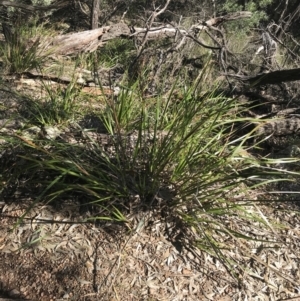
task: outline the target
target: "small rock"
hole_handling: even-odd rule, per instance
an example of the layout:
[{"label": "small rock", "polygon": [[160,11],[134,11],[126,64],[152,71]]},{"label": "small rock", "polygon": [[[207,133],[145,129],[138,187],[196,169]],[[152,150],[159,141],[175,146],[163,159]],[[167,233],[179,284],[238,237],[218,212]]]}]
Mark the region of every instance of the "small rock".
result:
[{"label": "small rock", "polygon": [[20,293],[17,289],[14,289],[10,291],[9,294],[10,297],[17,297],[21,294]]},{"label": "small rock", "polygon": [[45,126],[43,129],[44,134],[47,139],[54,140],[61,134],[61,130],[58,129],[58,128],[51,126]]}]

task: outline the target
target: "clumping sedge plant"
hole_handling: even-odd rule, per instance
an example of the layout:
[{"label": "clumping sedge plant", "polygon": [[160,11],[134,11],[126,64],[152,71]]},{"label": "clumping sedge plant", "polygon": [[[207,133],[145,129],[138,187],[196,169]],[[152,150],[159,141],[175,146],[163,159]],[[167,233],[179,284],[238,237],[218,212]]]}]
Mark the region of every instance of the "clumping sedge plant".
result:
[{"label": "clumping sedge plant", "polygon": [[[134,51],[134,45],[133,41],[120,38],[119,38],[109,41],[102,47],[96,52],[97,58],[97,64],[108,68],[120,64],[125,68],[130,65]],[[92,61],[90,65],[94,66],[95,62],[94,63],[95,54],[91,54],[89,59]]]},{"label": "clumping sedge plant", "polygon": [[21,110],[23,114],[27,119],[29,123],[36,125],[50,125],[54,126],[62,123],[66,123],[74,119],[76,114],[79,115],[78,108],[79,96],[78,89],[73,79],[66,88],[60,87],[55,87],[48,85],[46,81],[43,84],[43,89],[46,95],[43,99],[39,99],[33,98],[29,96],[23,97],[22,108]]},{"label": "clumping sedge plant", "polygon": [[[116,99],[112,96],[106,99],[106,108],[95,113],[101,119],[107,130],[106,134],[89,135],[88,130],[82,131],[82,138],[76,143],[71,143],[60,140],[29,140],[19,135],[9,138],[11,144],[18,145],[20,162],[7,167],[7,188],[17,184],[22,177],[25,188],[30,190],[36,199],[20,220],[26,215],[35,204],[42,201],[53,202],[67,198],[80,200],[81,204],[91,206],[94,215],[86,220],[111,220],[128,223],[126,215],[159,208],[163,215],[156,217],[181,226],[191,244],[219,258],[232,274],[235,275],[235,260],[226,258],[222,250],[229,249],[222,242],[229,238],[252,239],[241,231],[232,228],[230,223],[224,222],[234,216],[238,216],[241,220],[255,221],[268,228],[268,223],[251,209],[251,202],[233,197],[234,194],[240,193],[274,179],[276,171],[262,166],[261,161],[250,156],[241,156],[241,150],[246,149],[246,141],[254,132],[237,137],[233,125],[237,122],[248,120],[238,118],[237,113],[242,109],[236,100],[218,94],[216,89],[209,93],[202,93],[199,77],[197,82],[188,88],[180,88],[181,82],[176,82],[170,90],[149,100],[143,94],[138,83],[123,90]],[[41,117],[39,109],[35,113],[40,123],[46,123],[53,118],[57,121],[57,116]],[[180,95],[180,99],[173,96]]]},{"label": "clumping sedge plant", "polygon": [[[256,129],[246,133],[238,132],[236,125],[248,123],[260,126],[261,120],[242,118],[243,105],[233,98],[226,97],[218,92],[220,87],[214,87],[215,80],[212,53],[201,48],[190,54],[201,59],[204,67],[196,70],[192,77],[185,81],[180,60],[178,73],[166,63],[155,76],[155,84],[149,90],[153,67],[147,57],[131,78],[128,71],[128,82],[123,81],[119,95],[103,96],[100,109],[94,109],[92,113],[104,124],[105,132],[80,127],[79,119],[87,112],[80,102],[80,88],[74,75],[67,87],[55,89],[44,82],[43,88],[46,93],[45,99],[35,99],[28,96],[22,98],[20,113],[29,126],[35,125],[38,130],[63,125],[70,140],[59,134],[53,138],[40,132],[27,138],[22,128],[17,132],[1,131],[0,136],[1,163],[0,186],[1,195],[7,197],[19,193],[34,200],[15,226],[19,225],[32,208],[39,203],[55,204],[66,199],[77,201],[83,206],[88,206],[92,214],[83,221],[113,221],[123,223],[134,229],[128,217],[134,215],[139,219],[139,213],[151,211],[151,218],[160,219],[180,232],[177,238],[179,244],[199,249],[217,258],[236,279],[243,273],[248,273],[250,268],[241,265],[235,251],[249,241],[261,244],[262,248],[275,242],[276,223],[270,222],[256,206],[252,191],[268,183],[295,179],[300,174],[279,170],[278,164],[294,162],[294,159],[268,159],[254,157],[251,151],[259,146],[260,138],[256,136]],[[0,56],[7,71],[11,73],[23,73],[32,69],[43,70],[43,65],[51,52],[40,28],[36,27],[18,26],[7,37],[6,43],[0,45]],[[120,63],[124,69],[134,65],[132,61],[133,40],[118,39],[109,42],[94,54],[80,54],[80,67],[98,71],[97,64],[108,68]],[[258,4],[252,1],[245,2],[244,8],[253,12],[251,20],[238,20],[225,24],[234,34],[226,44],[236,52],[243,52],[249,38],[249,25],[257,24],[265,19],[266,14],[257,8],[267,8],[273,0],[264,0]],[[221,7],[227,12],[240,11],[241,7],[229,0]],[[263,229],[270,229],[273,236],[267,240],[256,234]],[[255,233],[256,237],[249,236],[249,231],[243,231],[242,222]],[[254,257],[247,249],[251,262]],[[168,75],[174,71],[178,78]],[[259,142],[250,143],[249,139],[255,139]],[[48,2],[35,0],[35,4]]]},{"label": "clumping sedge plant", "polygon": [[9,34],[6,35],[6,42],[0,46],[0,55],[3,61],[5,69],[10,73],[21,73],[33,69],[40,67],[46,60],[53,50],[47,46],[49,46],[46,38],[45,37],[45,33],[42,28],[28,27],[30,26],[18,24],[11,29]]}]

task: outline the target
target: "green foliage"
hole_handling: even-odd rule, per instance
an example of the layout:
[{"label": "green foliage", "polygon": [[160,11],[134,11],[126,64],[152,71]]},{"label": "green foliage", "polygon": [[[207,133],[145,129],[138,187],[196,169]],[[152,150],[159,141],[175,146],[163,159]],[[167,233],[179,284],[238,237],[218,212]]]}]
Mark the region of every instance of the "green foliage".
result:
[{"label": "green foliage", "polygon": [[[10,147],[18,150],[19,155],[5,167],[5,171],[1,176],[1,191],[7,194],[7,187],[13,187],[18,183],[26,188],[30,187],[34,201],[25,214],[29,212],[36,203],[60,201],[66,198],[83,200],[84,205],[93,206],[95,216],[89,219],[127,221],[127,214],[146,210],[163,211],[165,220],[180,223],[190,234],[189,238],[195,246],[218,257],[234,275],[234,263],[223,256],[222,250],[231,248],[220,243],[225,238],[253,239],[241,231],[233,230],[227,220],[235,215],[241,220],[254,221],[265,227],[269,226],[265,219],[258,217],[252,209],[253,204],[247,194],[255,187],[277,180],[278,174],[283,172],[270,167],[279,161],[258,159],[250,154],[251,147],[245,143],[254,136],[254,131],[244,135],[235,133],[235,124],[242,122],[257,123],[261,121],[239,117],[244,109],[236,100],[222,95],[214,85],[213,72],[207,67],[212,65],[211,51],[201,49],[189,51],[190,56],[203,57],[203,67],[201,72],[197,70],[197,78],[192,84],[184,78],[182,70],[177,71],[178,79],[167,78],[171,69],[170,59],[164,64],[157,80],[161,84],[149,98],[148,88],[152,69],[149,58],[136,73],[137,80],[134,84],[123,87],[119,95],[105,98],[105,109],[93,112],[102,122],[106,129],[106,134],[76,127],[81,139],[69,142],[60,137],[56,140],[37,137],[27,139],[21,129],[18,135],[0,134]],[[43,128],[72,121],[85,110],[78,100],[78,90],[74,79],[67,87],[56,90],[45,84],[46,98],[42,100],[29,98],[24,99],[22,113],[29,123]],[[11,40],[1,48],[1,54],[7,68],[12,72],[22,72],[42,65],[45,58],[40,46],[39,32],[21,26],[11,35]],[[258,3],[251,1],[246,3],[245,7],[228,0],[222,8],[227,12],[249,10],[253,12],[252,20],[239,20],[226,24],[231,40],[227,45],[236,52],[242,52],[247,44],[250,27],[258,24],[267,17],[262,10],[270,4],[271,0]],[[109,42],[94,55],[82,55],[83,64],[94,70],[100,65],[108,67],[121,63],[125,68],[130,65],[134,45],[132,41],[118,39]],[[30,48],[27,43],[29,37],[35,37]],[[174,84],[167,90],[165,80],[169,84],[172,79]],[[247,195],[243,198],[235,198],[239,194]]]},{"label": "green foliage", "polygon": [[[200,248],[217,256],[223,261],[221,248],[217,238],[219,234],[240,237],[244,234],[232,231],[229,225],[223,223],[223,217],[237,215],[243,219],[256,219],[255,215],[245,211],[241,201],[232,198],[232,192],[244,191],[243,183],[254,181],[257,176],[261,185],[263,178],[267,179],[268,172],[260,168],[260,161],[252,157],[244,148],[245,141],[251,134],[234,139],[234,133],[231,129],[233,123],[239,121],[235,114],[240,109],[236,100],[218,95],[215,91],[203,94],[199,86],[200,79],[187,89],[178,90],[178,83],[174,83],[173,87],[167,94],[159,95],[151,99],[144,98],[138,83],[122,91],[117,100],[107,98],[105,111],[97,112],[107,129],[108,135],[93,136],[86,130],[83,134],[82,143],[70,144],[68,142],[51,140],[46,141],[28,140],[20,135],[13,138],[13,143],[22,148],[22,168],[18,168],[19,164],[12,165],[6,173],[10,178],[6,182],[18,182],[19,178],[27,178],[31,187],[39,187],[38,196],[32,206],[38,202],[75,198],[83,199],[84,203],[97,208],[97,214],[93,219],[126,221],[129,207],[134,213],[143,210],[151,210],[160,206],[171,220],[179,220],[188,228],[193,229],[194,236],[190,237],[191,241]],[[45,124],[50,121],[37,117],[38,122]],[[57,122],[57,115],[48,119],[52,122],[52,118]]]},{"label": "green foliage", "polygon": [[237,1],[227,0],[225,1],[220,1],[219,5],[228,12],[241,11],[249,11],[253,12],[259,9],[263,10],[264,9],[265,9],[275,1],[273,0],[267,0],[259,1],[259,4],[258,1]]},{"label": "green foliage", "polygon": [[122,39],[123,38],[119,38],[110,41],[105,44],[104,47],[100,48],[97,53],[99,60],[98,64],[102,65],[103,66],[109,67],[113,66],[117,64],[122,64],[125,68],[128,67],[131,61],[131,58],[133,54],[132,52],[134,49],[134,44],[132,40]]},{"label": "green foliage", "polygon": [[231,0],[226,0],[224,4],[220,4],[220,10],[228,13],[232,12],[243,11],[248,11],[252,12],[252,17],[249,19],[242,19],[229,22],[226,26],[230,32],[250,32],[251,28],[258,26],[262,22],[267,20],[268,16],[266,11],[267,7],[271,5],[274,0],[254,1],[245,1],[243,5]]},{"label": "green foliage", "polygon": [[50,5],[52,1],[53,0],[32,0],[33,5],[44,5],[42,6]]},{"label": "green foliage", "polygon": [[40,99],[32,98],[28,96],[24,97],[21,112],[22,110],[23,114],[31,124],[38,125],[54,125],[68,122],[74,118],[75,114],[77,114],[78,104],[78,90],[73,81],[66,88],[56,87],[56,88],[48,85],[44,82],[44,89],[46,93],[45,99]]},{"label": "green foliage", "polygon": [[8,40],[2,45],[0,45],[0,55],[2,58],[4,64],[4,68],[11,73],[20,73],[28,71],[28,70],[37,68],[42,65],[47,58],[47,56],[51,53],[51,49],[47,49],[47,43],[44,43],[43,33],[42,28],[33,27],[29,27],[25,25],[17,25],[11,32],[7,38]]}]

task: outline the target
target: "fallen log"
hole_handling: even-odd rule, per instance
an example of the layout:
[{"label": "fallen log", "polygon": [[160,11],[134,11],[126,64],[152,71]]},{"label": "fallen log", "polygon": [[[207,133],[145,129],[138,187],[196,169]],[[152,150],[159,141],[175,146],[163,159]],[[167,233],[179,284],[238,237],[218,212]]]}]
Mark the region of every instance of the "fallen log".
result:
[{"label": "fallen log", "polygon": [[140,39],[147,35],[147,40],[151,40],[175,37],[178,33],[184,36],[191,36],[193,32],[198,31],[212,27],[217,26],[223,22],[234,20],[238,18],[247,18],[251,17],[251,12],[238,12],[240,13],[229,14],[225,16],[210,19],[205,22],[199,22],[199,24],[193,25],[190,30],[180,29],[170,25],[164,25],[159,27],[149,28],[130,27],[122,22],[109,26],[105,26],[101,28],[75,33],[71,33],[54,37],[50,42],[51,46],[53,49],[54,54],[58,54],[69,55],[81,52],[93,52],[99,47],[101,47],[108,41],[119,37],[130,38],[134,37]]},{"label": "fallen log", "polygon": [[274,119],[274,121],[271,121],[267,122],[260,127],[258,128],[257,133],[259,135],[265,135],[282,136],[295,134],[300,132],[300,118],[288,118],[286,119]]},{"label": "fallen log", "polygon": [[72,33],[58,36],[53,38],[50,44],[53,49],[53,54],[59,54],[66,55],[75,54],[81,52],[93,52],[99,47],[103,46],[106,42],[110,40],[118,37],[123,36],[129,37],[130,33],[129,27],[124,23],[118,23],[111,26],[107,26],[100,28],[76,33]]},{"label": "fallen log", "polygon": [[294,81],[300,80],[300,68],[294,68],[296,69],[292,69],[278,70],[266,73],[261,73],[257,75],[251,77],[232,74],[226,74],[226,76],[234,78],[250,84],[252,87],[256,86],[270,84],[278,84],[278,83]]}]

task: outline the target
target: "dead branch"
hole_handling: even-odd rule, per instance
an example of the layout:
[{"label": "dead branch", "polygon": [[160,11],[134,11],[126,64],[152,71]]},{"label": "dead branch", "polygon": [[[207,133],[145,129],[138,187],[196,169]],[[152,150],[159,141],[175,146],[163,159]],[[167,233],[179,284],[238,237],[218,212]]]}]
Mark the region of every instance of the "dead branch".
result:
[{"label": "dead branch", "polygon": [[206,21],[200,21],[198,25],[197,25],[192,28],[196,28],[200,30],[207,29],[205,28],[214,26],[216,27],[225,22],[231,21],[234,20],[246,18],[250,18],[252,15],[253,14],[249,11],[240,11],[242,12],[237,12],[214,18],[212,18]]},{"label": "dead branch", "polygon": [[167,0],[165,6],[161,9],[156,11],[156,10],[152,13],[148,20],[147,25],[147,30],[146,30],[141,42],[141,43],[138,48],[138,51],[137,56],[139,56],[141,54],[142,50],[144,47],[147,41],[147,36],[148,38],[149,31],[152,26],[155,19],[166,10],[170,2],[170,0]]},{"label": "dead branch", "polygon": [[[184,35],[188,34],[188,30],[181,30],[172,26],[165,26],[152,28],[134,28],[134,32],[132,36],[141,36],[147,34],[147,39],[154,40],[152,39],[171,37],[175,36],[175,34],[179,32]],[[205,29],[209,29],[211,27],[215,27],[219,25],[224,22],[234,20],[240,18],[248,18],[252,16],[252,12],[244,11],[243,12],[239,12],[220,17],[210,19],[204,22],[199,22],[199,24],[191,26],[190,32],[195,32],[195,30],[201,31]]]},{"label": "dead branch", "polygon": [[299,56],[290,49],[291,48],[287,46],[285,42],[284,42],[280,39],[276,37],[276,34],[273,34],[271,31],[272,27],[275,27],[275,30],[276,32],[280,30],[281,32],[280,36],[282,37],[284,35],[290,39],[291,39],[293,43],[299,47],[300,46],[298,42],[289,34],[284,31],[282,27],[274,23],[273,23],[269,26],[268,31],[268,32],[272,38],[272,39],[278,43],[287,50],[290,55],[294,58],[299,58]]},{"label": "dead branch", "polygon": [[[199,30],[200,28],[209,30],[208,24],[211,26],[219,24],[220,20],[214,18],[206,22],[207,25],[199,25],[192,26],[190,30],[180,29],[167,25],[159,27],[151,27],[155,18],[159,15],[164,12],[171,0],[167,0],[165,6],[159,10],[155,10],[148,20],[146,28],[129,28],[125,23],[121,22],[113,25],[91,30],[63,35],[58,36],[53,38],[50,42],[53,48],[53,53],[66,55],[75,54],[79,52],[94,52],[98,47],[102,47],[106,42],[117,37],[131,38],[135,37],[141,41],[138,48],[138,52],[142,49],[146,42],[150,40],[168,38],[173,38],[180,34],[183,36],[193,39],[197,43],[202,46],[211,49],[220,50],[219,44],[217,47],[208,45],[203,42],[194,34],[195,30]],[[241,17],[247,17],[251,16],[251,12],[240,12],[240,14],[232,14],[222,17],[222,22],[232,20]],[[11,2],[4,0],[0,0],[0,4],[6,2]],[[50,9],[48,5],[46,9]]]},{"label": "dead branch", "polygon": [[253,14],[249,11],[241,11],[239,12],[231,13],[224,16],[213,18],[205,22],[204,21],[204,25],[209,26],[207,27],[214,26],[218,26],[224,22],[240,19],[246,18],[250,18],[252,15]]},{"label": "dead branch", "polygon": [[197,38],[190,34],[187,34],[186,36],[191,39],[196,43],[205,48],[215,50],[220,50],[223,48],[220,46],[211,46],[206,44],[199,38]]},{"label": "dead branch", "polygon": [[244,82],[246,82],[253,86],[256,86],[270,84],[278,84],[278,83],[294,81],[300,80],[300,68],[295,68],[297,69],[293,69],[277,70],[272,72],[266,73],[262,73],[255,76],[250,77],[238,75],[230,74],[226,74],[226,77],[227,76],[238,79]]}]

